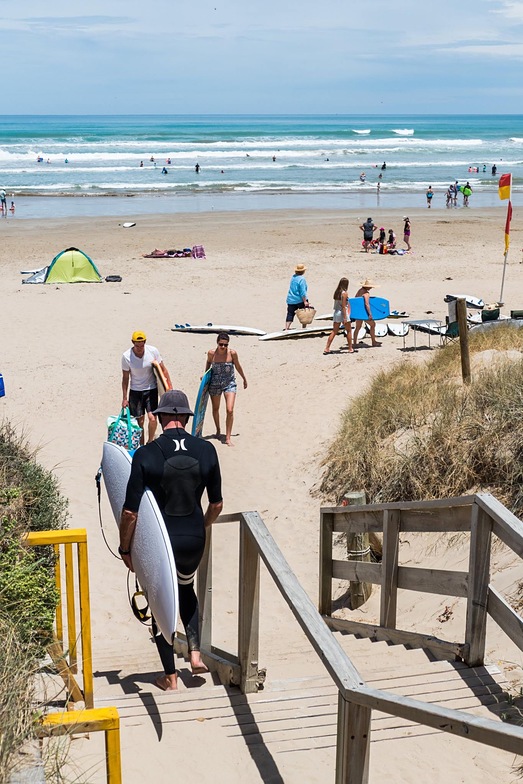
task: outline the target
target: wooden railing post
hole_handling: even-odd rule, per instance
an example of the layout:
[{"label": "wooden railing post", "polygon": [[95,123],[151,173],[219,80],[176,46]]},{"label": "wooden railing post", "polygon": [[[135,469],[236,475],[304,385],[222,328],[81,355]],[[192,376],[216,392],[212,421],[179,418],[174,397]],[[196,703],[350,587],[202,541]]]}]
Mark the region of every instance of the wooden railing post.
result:
[{"label": "wooden railing post", "polygon": [[319,613],[322,615],[330,616],[332,612],[332,559],[333,549],[332,545],[333,527],[333,514],[322,512],[320,516],[320,535],[319,558]]},{"label": "wooden railing post", "polygon": [[197,592],[199,607],[200,638],[202,650],[211,651],[212,641],[212,525],[206,529],[206,540],[204,553],[199,565],[197,575]]},{"label": "wooden railing post", "polygon": [[[359,561],[370,562],[371,560],[369,537],[368,533],[358,532],[348,532],[346,537],[347,557],[349,561]],[[352,610],[359,608],[369,599],[372,592],[372,584],[358,581],[350,581],[349,587],[350,597],[350,605]],[[364,491],[348,492],[344,496],[344,505],[362,505],[366,504],[366,495]]]},{"label": "wooden railing post", "polygon": [[397,583],[399,548],[399,537],[401,514],[399,510],[384,510],[383,517],[383,538],[382,573],[380,612],[380,626],[395,629],[396,625],[397,603]]},{"label": "wooden railing post", "polygon": [[348,701],[339,692],[338,701],[336,771],[335,784],[368,784],[369,773],[371,715],[371,709]]},{"label": "wooden railing post", "polygon": [[257,692],[259,685],[258,673],[259,653],[259,600],[260,560],[258,551],[251,535],[242,517],[240,525],[239,582],[238,650],[238,655],[241,671],[240,689],[244,694]]},{"label": "wooden railing post", "polygon": [[472,507],[468,591],[465,641],[468,646],[468,652],[466,656],[466,662],[470,667],[483,665],[485,652],[488,590],[490,575],[490,562],[492,523],[487,513],[475,503]]}]

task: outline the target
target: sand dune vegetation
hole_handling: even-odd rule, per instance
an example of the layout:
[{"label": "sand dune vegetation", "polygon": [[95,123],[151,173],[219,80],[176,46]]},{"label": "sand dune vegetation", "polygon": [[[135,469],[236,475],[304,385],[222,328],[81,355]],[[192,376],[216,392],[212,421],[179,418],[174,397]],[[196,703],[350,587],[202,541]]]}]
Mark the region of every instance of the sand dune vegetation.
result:
[{"label": "sand dune vegetation", "polygon": [[473,379],[469,387],[461,383],[459,346],[453,345],[438,351],[425,365],[403,364],[378,374],[367,391],[352,402],[342,415],[340,428],[326,455],[320,492],[329,503],[340,501],[347,490],[365,489],[368,502],[432,499],[485,491],[491,492],[516,514],[522,515],[523,506],[523,330],[512,327],[501,327],[478,334],[469,333]]},{"label": "sand dune vegetation", "polygon": [[51,548],[28,548],[23,545],[23,536],[28,531],[62,528],[66,526],[67,504],[59,492],[56,478],[36,462],[35,455],[9,425],[5,423],[0,428],[0,697],[0,713],[2,717],[2,730],[0,734],[0,782],[8,781],[13,770],[25,764],[22,752],[26,743],[35,737],[35,728],[38,706],[35,701],[34,676],[46,645],[51,639],[57,598],[53,571],[54,555]]}]

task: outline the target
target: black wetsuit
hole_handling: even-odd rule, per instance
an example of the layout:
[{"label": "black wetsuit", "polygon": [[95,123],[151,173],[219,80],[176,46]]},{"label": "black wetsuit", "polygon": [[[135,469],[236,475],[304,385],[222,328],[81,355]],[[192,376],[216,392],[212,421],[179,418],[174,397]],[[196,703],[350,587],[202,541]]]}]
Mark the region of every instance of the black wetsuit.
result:
[{"label": "black wetsuit", "polygon": [[[205,545],[205,527],[201,499],[203,491],[207,490],[209,504],[222,502],[220,469],[216,451],[213,445],[202,439],[193,437],[182,428],[168,428],[158,439],[138,449],[134,456],[124,504],[124,509],[138,513],[141,497],[147,487],[153,492],[163,516],[170,539],[177,568],[180,616],[186,631],[189,650],[199,650],[198,603],[194,588],[194,575],[203,554]],[[175,673],[174,657],[171,641],[166,641],[157,628],[153,618],[153,633],[166,675]]]}]

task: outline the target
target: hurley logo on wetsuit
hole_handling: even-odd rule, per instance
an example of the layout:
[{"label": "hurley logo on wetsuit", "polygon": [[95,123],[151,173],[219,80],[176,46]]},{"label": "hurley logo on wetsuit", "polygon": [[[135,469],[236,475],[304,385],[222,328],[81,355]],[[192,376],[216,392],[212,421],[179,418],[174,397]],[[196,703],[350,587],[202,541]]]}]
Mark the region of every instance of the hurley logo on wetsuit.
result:
[{"label": "hurley logo on wetsuit", "polygon": [[187,449],[185,445],[185,439],[181,439],[179,442],[177,439],[172,439],[172,442],[175,447],[176,452],[180,450],[187,451]]}]

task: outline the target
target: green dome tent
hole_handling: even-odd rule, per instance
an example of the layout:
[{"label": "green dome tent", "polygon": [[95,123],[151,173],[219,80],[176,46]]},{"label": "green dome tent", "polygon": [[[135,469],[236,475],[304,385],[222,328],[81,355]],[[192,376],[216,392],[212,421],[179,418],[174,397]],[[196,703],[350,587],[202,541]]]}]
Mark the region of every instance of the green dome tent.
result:
[{"label": "green dome tent", "polygon": [[49,266],[44,279],[44,283],[66,283],[89,282],[100,282],[102,279],[99,272],[91,259],[82,251],[76,248],[72,247],[58,253]]}]

